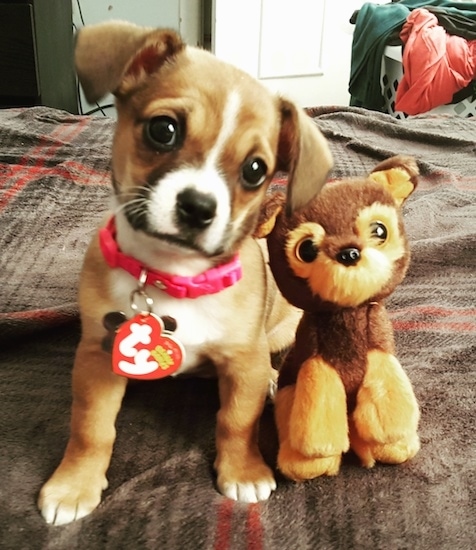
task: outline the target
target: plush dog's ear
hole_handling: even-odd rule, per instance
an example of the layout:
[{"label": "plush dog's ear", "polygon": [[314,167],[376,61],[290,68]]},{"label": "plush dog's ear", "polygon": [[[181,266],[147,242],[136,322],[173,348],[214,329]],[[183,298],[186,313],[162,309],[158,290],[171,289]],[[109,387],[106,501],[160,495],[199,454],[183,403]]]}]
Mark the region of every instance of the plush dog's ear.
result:
[{"label": "plush dog's ear", "polygon": [[112,21],[82,28],[76,35],[75,56],[76,71],[88,101],[95,102],[111,91],[117,95],[125,94],[138,84],[143,77],[156,71],[164,62],[169,57],[177,53],[185,47],[180,37],[174,30],[158,30],[137,26],[133,24],[119,21]]},{"label": "plush dog's ear", "polygon": [[278,156],[278,169],[288,172],[287,211],[291,212],[304,206],[317,195],[324,184],[333,164],[331,154],[326,140],[310,117],[302,110],[286,99],[281,99],[281,129]]},{"label": "plush dog's ear", "polygon": [[413,157],[401,155],[397,155],[386,160],[377,165],[370,175],[370,179],[385,186],[387,190],[391,193],[398,206],[400,206],[416,188],[419,171],[416,161]]},{"label": "plush dog's ear", "polygon": [[256,228],[253,234],[254,238],[265,238],[271,233],[276,223],[277,217],[282,210],[286,202],[285,194],[280,192],[276,192],[267,195],[261,206],[258,220]]}]

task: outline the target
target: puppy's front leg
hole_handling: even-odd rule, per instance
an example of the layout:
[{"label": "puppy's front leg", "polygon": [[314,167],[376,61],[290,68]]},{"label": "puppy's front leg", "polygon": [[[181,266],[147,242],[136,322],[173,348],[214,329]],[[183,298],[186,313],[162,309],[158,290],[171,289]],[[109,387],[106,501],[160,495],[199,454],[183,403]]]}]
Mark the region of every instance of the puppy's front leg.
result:
[{"label": "puppy's front leg", "polygon": [[[217,416],[216,443],[217,447],[217,456],[215,462],[215,468],[217,472],[217,483],[219,491],[230,499],[246,502],[256,502],[268,499],[276,484],[272,471],[265,463],[258,448],[258,425],[263,409],[269,385],[271,366],[266,344],[262,346],[250,346],[252,349],[235,353],[226,365],[218,366],[220,402],[220,409]],[[260,352],[260,347],[266,351]]]},{"label": "puppy's front leg", "polygon": [[94,510],[100,502],[102,490],[107,487],[106,471],[109,465],[115,434],[115,422],[125,391],[127,380],[112,373],[110,365],[111,361],[110,355],[101,350],[98,343],[89,344],[83,341],[79,344],[73,370],[73,397],[70,438],[62,461],[50,479],[42,488],[39,496],[38,505],[45,520],[50,524],[62,525],[85,516]]}]

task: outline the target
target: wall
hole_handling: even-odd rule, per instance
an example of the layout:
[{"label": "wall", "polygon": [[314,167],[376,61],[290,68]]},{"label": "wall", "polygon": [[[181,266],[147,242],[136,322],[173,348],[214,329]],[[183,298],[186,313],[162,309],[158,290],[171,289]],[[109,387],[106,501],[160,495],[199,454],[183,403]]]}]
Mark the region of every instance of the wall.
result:
[{"label": "wall", "polygon": [[[239,66],[260,79],[272,90],[285,94],[304,106],[331,104],[348,105],[350,98],[348,92],[353,26],[348,22],[354,11],[362,6],[363,0],[293,0],[291,7],[287,0],[242,0],[238,3],[231,3],[227,0],[213,0],[213,49],[218,56]],[[383,1],[374,3],[389,3]]]}]

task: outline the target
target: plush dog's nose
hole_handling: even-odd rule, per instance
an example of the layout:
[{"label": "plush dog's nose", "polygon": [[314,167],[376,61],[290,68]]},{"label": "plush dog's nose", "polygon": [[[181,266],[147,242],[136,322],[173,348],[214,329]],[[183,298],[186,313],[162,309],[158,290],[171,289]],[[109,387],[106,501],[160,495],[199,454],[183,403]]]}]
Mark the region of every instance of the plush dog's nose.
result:
[{"label": "plush dog's nose", "polygon": [[356,265],[360,259],[361,255],[360,250],[354,247],[349,247],[340,250],[336,256],[336,260],[345,266],[349,266]]},{"label": "plush dog's nose", "polygon": [[210,225],[215,217],[217,205],[214,195],[202,193],[192,188],[188,188],[178,194],[176,205],[176,210],[179,223],[185,224],[189,227],[193,228],[202,229]]}]

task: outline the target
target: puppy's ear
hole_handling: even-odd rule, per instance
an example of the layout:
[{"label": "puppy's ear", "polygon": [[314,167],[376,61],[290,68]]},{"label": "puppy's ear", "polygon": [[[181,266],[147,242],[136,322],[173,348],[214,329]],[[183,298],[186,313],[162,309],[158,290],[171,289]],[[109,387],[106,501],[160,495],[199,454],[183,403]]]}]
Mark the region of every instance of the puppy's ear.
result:
[{"label": "puppy's ear", "polygon": [[324,184],[333,164],[332,157],[326,140],[310,117],[302,110],[286,99],[280,99],[281,115],[281,128],[278,155],[278,169],[288,172],[287,209],[288,214],[304,206],[317,195]]},{"label": "puppy's ear", "polygon": [[88,101],[95,102],[111,91],[117,95],[124,94],[131,90],[143,76],[155,72],[163,63],[165,59],[183,49],[184,45],[180,37],[174,30],[155,30],[120,21],[112,21],[82,28],[76,35],[75,56],[76,71]]},{"label": "puppy's ear", "polygon": [[377,165],[370,175],[370,179],[383,185],[392,195],[398,206],[400,206],[416,188],[419,171],[416,161],[413,157],[401,155],[397,155],[386,160]]}]

